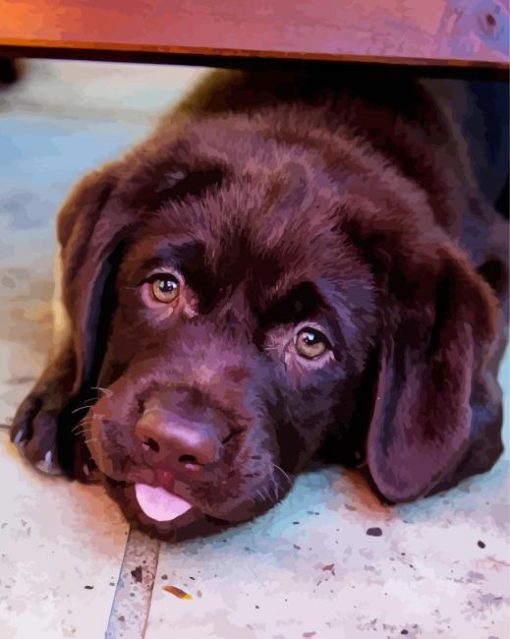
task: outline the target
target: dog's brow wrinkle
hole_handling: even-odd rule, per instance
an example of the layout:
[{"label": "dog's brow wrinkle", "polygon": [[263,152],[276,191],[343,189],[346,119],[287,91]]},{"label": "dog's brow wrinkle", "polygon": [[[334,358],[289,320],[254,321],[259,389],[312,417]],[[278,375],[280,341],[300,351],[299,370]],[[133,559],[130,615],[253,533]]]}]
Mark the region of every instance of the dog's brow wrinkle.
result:
[{"label": "dog's brow wrinkle", "polygon": [[293,285],[284,293],[276,299],[266,303],[260,314],[262,323],[271,325],[272,324],[295,322],[302,320],[316,312],[320,308],[327,306],[325,300],[314,283],[309,281],[303,281]]}]

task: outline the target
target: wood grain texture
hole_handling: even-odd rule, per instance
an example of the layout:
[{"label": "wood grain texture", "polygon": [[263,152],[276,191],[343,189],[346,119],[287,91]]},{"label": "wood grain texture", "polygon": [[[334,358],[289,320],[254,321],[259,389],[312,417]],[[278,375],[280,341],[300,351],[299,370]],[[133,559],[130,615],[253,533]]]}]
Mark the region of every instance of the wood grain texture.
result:
[{"label": "wood grain texture", "polygon": [[508,0],[377,0],[319,0],[311,1],[279,0],[201,0],[174,2],[159,0],[54,0],[0,0],[0,50],[7,52],[69,53],[69,57],[95,57],[115,58],[131,52],[131,59],[147,60],[150,55],[181,57],[253,58],[362,61],[408,64],[474,65],[504,68],[508,63]]}]

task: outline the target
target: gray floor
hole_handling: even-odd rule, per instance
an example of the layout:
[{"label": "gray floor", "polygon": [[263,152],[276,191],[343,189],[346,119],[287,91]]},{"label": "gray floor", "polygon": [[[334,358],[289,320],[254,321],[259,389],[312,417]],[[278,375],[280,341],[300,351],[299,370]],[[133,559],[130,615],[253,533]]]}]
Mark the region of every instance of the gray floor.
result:
[{"label": "gray floor", "polygon": [[[459,488],[415,504],[392,508],[382,506],[356,474],[332,468],[304,474],[284,502],[261,519],[213,538],[160,547],[142,536],[131,533],[116,508],[98,487],[86,487],[39,475],[19,461],[4,429],[0,429],[0,639],[83,637],[117,637],[140,637],[145,626],[147,639],[173,636],[192,639],[199,637],[286,639],[306,637],[324,638],[399,637],[501,639],[508,636],[510,563],[508,482],[508,453],[489,474],[466,481]],[[184,91],[202,70],[105,64],[33,62],[24,82],[0,93],[0,422],[7,422],[43,364],[49,343],[51,280],[55,214],[67,190],[84,171],[117,154],[147,133],[155,117]],[[190,593],[192,599],[177,599],[163,589],[170,583]],[[508,356],[500,380],[509,388],[510,364]],[[138,565],[143,566],[141,583],[130,574]],[[380,527],[380,537],[367,535],[368,528]]]}]

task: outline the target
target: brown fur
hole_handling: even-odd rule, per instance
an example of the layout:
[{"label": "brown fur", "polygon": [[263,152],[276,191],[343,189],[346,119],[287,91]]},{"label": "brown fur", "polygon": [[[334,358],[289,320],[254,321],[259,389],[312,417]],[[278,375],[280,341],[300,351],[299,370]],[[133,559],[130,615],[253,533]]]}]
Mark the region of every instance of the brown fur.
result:
[{"label": "brown fur", "polygon": [[[377,491],[392,502],[414,499],[457,483],[463,477],[489,469],[501,454],[501,394],[495,378],[505,341],[507,252],[505,224],[480,196],[447,122],[418,82],[383,76],[330,79],[320,75],[217,72],[182,102],[179,109],[161,123],[154,135],[123,158],[85,177],[70,196],[59,217],[58,234],[63,259],[63,303],[71,323],[71,334],[16,416],[12,433],[33,463],[59,464],[76,476],[90,453],[126,514],[157,534],[168,535],[168,528],[153,526],[133,506],[132,482],[158,483],[156,468],[145,462],[135,433],[151,400],[171,419],[205,423],[223,443],[221,460],[195,479],[169,465],[179,482],[176,491],[213,520],[242,521],[265,511],[287,492],[294,476],[317,457],[367,467]],[[146,261],[173,251],[187,283],[173,315],[163,320],[140,303],[140,281]],[[295,326],[311,323],[326,328],[333,356],[320,366],[291,354]],[[74,412],[88,398],[95,400],[85,416],[90,452],[71,432]]]}]

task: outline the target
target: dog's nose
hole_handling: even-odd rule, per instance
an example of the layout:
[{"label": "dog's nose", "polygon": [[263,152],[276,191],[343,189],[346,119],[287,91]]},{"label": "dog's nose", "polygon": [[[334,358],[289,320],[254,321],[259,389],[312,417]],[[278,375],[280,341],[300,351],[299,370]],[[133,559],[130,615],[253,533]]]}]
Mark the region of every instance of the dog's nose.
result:
[{"label": "dog's nose", "polygon": [[171,415],[163,411],[151,411],[142,416],[135,426],[135,433],[143,448],[148,459],[153,463],[161,462],[179,468],[188,470],[213,464],[220,458],[221,442],[212,428],[206,424],[186,421],[175,415]]}]

